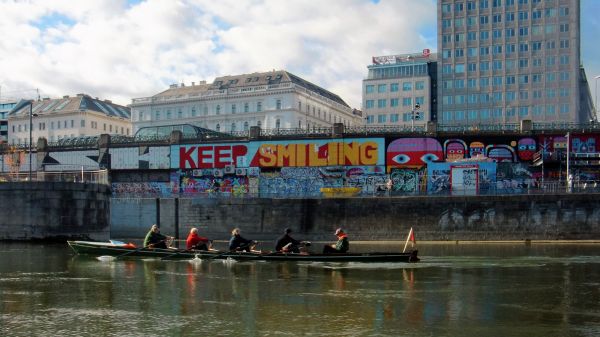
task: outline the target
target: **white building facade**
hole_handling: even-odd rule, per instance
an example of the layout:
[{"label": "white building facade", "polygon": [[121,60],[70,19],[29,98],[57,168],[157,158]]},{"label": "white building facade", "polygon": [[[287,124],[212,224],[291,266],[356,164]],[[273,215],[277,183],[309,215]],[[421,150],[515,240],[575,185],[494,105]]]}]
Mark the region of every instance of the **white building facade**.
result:
[{"label": "white building facade", "polygon": [[337,95],[302,79],[286,71],[267,72],[218,77],[210,84],[203,82],[186,85],[173,85],[167,90],[150,97],[133,99],[131,104],[132,120],[134,132],[144,127],[178,124],[190,124],[221,132],[247,131],[252,126],[258,126],[264,129],[286,128],[307,128],[328,127],[340,122],[348,126],[361,125],[361,117],[353,114],[353,110]]},{"label": "white building facade", "polygon": [[[33,101],[31,107],[32,116],[31,121],[32,126],[31,137],[34,146],[38,138],[43,137],[50,143],[57,142],[63,139],[88,136],[96,136],[102,134],[125,135],[131,135],[132,128],[130,120],[130,108],[116,104],[108,100],[102,100],[83,94],[79,94],[74,97],[65,96],[60,99],[44,99],[40,101]],[[21,100],[8,115],[8,143],[14,145],[25,145],[29,144],[30,135],[29,131],[30,119],[30,101]]]},{"label": "white building facade", "polygon": [[363,112],[367,125],[385,125],[402,126],[423,125],[427,122],[436,118],[435,90],[431,90],[435,85],[435,73],[437,69],[435,61],[435,54],[430,54],[428,49],[422,53],[382,56],[373,57],[373,62],[368,67],[368,76],[363,82],[362,92]]}]

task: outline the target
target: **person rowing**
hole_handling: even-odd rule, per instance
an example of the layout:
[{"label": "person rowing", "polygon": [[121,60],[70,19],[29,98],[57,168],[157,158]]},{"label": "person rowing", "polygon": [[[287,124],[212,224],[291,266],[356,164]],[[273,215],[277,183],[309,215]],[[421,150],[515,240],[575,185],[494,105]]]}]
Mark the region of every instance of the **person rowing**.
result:
[{"label": "person rowing", "polygon": [[147,234],[144,240],[143,247],[152,248],[160,248],[167,249],[170,245],[174,237],[167,236],[160,233],[160,228],[154,223],[151,228]]},{"label": "person rowing", "polygon": [[199,236],[197,228],[191,228],[190,232],[186,240],[186,250],[200,250],[207,251],[211,249],[213,243],[209,239],[205,237]]},{"label": "person rowing", "polygon": [[308,243],[303,241],[299,241],[291,237],[290,233],[293,231],[289,228],[286,228],[283,235],[277,239],[275,247],[275,251],[277,252],[290,253],[288,252],[295,253],[300,253],[300,247],[303,246],[308,245]]},{"label": "person rowing", "polygon": [[338,241],[334,244],[329,245],[325,245],[323,251],[324,254],[335,253],[346,253],[349,249],[349,242],[347,234],[344,232],[342,228],[338,228],[335,232],[335,234],[338,238]]},{"label": "person rowing", "polygon": [[229,251],[242,251],[251,252],[258,242],[246,239],[241,236],[241,230],[238,228],[234,228],[231,233],[232,235],[229,242]]}]

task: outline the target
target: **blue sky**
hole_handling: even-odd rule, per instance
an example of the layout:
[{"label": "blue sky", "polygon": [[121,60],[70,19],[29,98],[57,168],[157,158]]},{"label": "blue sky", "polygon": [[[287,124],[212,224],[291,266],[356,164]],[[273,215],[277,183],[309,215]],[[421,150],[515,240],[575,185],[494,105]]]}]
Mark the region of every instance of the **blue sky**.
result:
[{"label": "blue sky", "polygon": [[[435,0],[332,0],[324,2],[308,0],[219,0],[106,0],[84,1],[58,0],[32,0],[25,2],[0,0],[0,71],[1,98],[24,96],[39,88],[43,96],[55,97],[84,93],[128,105],[132,98],[151,96],[165,89],[170,83],[211,81],[217,76],[285,69],[338,94],[353,107],[360,108],[362,82],[372,56],[420,52],[423,48],[437,49]],[[600,0],[581,0],[581,33],[582,61],[585,66],[593,97],[595,92],[595,76],[600,75],[600,43],[596,42],[600,27]]]}]

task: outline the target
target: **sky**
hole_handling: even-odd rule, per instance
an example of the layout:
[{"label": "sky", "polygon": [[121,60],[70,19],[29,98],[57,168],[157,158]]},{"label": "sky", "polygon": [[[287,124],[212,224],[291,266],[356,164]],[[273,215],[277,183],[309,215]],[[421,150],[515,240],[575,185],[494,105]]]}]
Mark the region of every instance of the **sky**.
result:
[{"label": "sky", "polygon": [[[276,70],[286,70],[339,95],[353,108],[361,108],[361,90],[372,56],[378,56],[421,52],[424,48],[437,51],[436,0],[430,0],[198,0],[93,0],[85,1],[60,0],[0,0],[0,99],[33,98],[37,96],[55,98],[83,93],[125,105],[130,104],[132,98],[149,97],[166,89],[172,83],[212,82],[215,77]],[[594,42],[600,32],[600,0],[581,0],[581,35],[582,59],[594,98],[600,70],[600,43]]]}]

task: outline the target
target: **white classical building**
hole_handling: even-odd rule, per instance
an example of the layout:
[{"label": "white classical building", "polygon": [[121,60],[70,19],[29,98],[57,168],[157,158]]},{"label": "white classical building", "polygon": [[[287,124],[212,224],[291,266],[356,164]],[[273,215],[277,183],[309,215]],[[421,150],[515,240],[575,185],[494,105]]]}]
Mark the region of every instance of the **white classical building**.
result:
[{"label": "white classical building", "polygon": [[[29,144],[30,135],[29,130],[30,121],[32,126],[31,138],[34,145],[39,137],[46,138],[50,142],[56,142],[62,139],[86,136],[93,136],[105,134],[131,135],[130,109],[107,100],[102,100],[83,94],[79,94],[74,97],[66,96],[60,99],[45,99],[38,101],[20,100],[8,115],[8,143],[15,145],[25,145]],[[32,116],[30,120],[30,112]]]},{"label": "white classical building", "polygon": [[134,132],[144,127],[186,123],[221,132],[231,132],[248,130],[252,126],[258,126],[264,129],[283,128],[307,128],[332,126],[335,122],[350,126],[362,124],[362,118],[337,95],[288,72],[280,70],[267,72],[218,77],[210,85],[203,81],[189,85],[171,85],[169,89],[150,97],[132,99],[131,109]]}]

